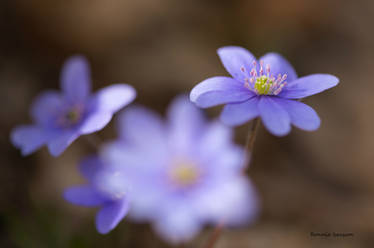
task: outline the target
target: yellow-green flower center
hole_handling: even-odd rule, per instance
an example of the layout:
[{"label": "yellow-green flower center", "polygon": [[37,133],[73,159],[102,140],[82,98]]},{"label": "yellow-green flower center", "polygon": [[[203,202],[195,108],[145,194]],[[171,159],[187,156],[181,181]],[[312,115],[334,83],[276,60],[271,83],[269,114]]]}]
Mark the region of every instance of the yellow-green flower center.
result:
[{"label": "yellow-green flower center", "polygon": [[252,69],[249,71],[243,66],[240,68],[244,76],[244,86],[258,95],[278,95],[282,91],[283,87],[287,84],[286,79],[288,74],[279,74],[276,76],[271,73],[270,65],[268,63],[264,68],[264,62],[260,60],[260,68],[257,67],[257,62],[254,60]]},{"label": "yellow-green flower center", "polygon": [[74,124],[75,124],[80,120],[81,116],[81,111],[77,108],[73,108],[73,109],[66,113],[65,117],[68,122]]},{"label": "yellow-green flower center", "polygon": [[67,128],[75,125],[79,123],[82,119],[84,112],[84,110],[82,106],[80,105],[75,105],[70,108],[65,112],[64,112],[59,116],[57,120],[57,124],[59,127],[63,127]]},{"label": "yellow-green flower center", "polygon": [[271,86],[274,84],[274,81],[270,78],[264,75],[262,76],[257,78],[255,82],[254,87],[257,93],[257,94],[262,95],[266,95],[270,93]]},{"label": "yellow-green flower center", "polygon": [[195,164],[187,162],[182,162],[174,165],[171,169],[170,173],[170,177],[171,181],[181,187],[185,187],[190,186],[194,184],[198,181],[200,174]]}]

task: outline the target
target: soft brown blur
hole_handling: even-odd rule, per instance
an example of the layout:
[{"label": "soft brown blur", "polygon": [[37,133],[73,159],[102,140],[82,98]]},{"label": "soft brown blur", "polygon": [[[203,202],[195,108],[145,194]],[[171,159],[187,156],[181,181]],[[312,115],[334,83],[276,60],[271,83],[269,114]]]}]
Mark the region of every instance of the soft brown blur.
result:
[{"label": "soft brown blur", "polygon": [[[0,247],[72,248],[99,247],[170,247],[154,234],[149,226],[133,224],[124,219],[114,231],[105,236],[98,234],[94,226],[94,210],[73,206],[62,199],[61,194],[65,187],[82,181],[76,170],[76,164],[80,157],[92,152],[83,137],[72,145],[63,155],[57,158],[50,156],[45,148],[25,158],[9,144],[9,131],[16,125],[29,122],[28,110],[33,98],[42,90],[59,87],[59,71],[64,60],[69,56],[77,53],[86,55],[91,62],[95,89],[119,82],[130,83],[138,89],[137,102],[163,113],[168,103],[176,94],[188,92],[197,83],[208,77],[227,74],[216,55],[216,48],[227,45],[239,45],[247,48],[257,56],[275,50],[288,58],[300,75],[315,73],[330,73],[339,77],[341,81],[338,87],[304,100],[316,109],[322,120],[320,130],[311,133],[293,129],[290,135],[278,139],[261,128],[258,134],[249,175],[257,186],[262,202],[262,214],[253,226],[225,231],[217,244],[217,248],[323,247],[343,248],[356,247],[374,247],[374,96],[374,32],[374,2],[370,0],[345,1],[333,0],[264,0],[260,1],[166,0],[2,0],[0,4],[0,132],[1,163],[0,172]],[[336,238],[310,237],[310,232],[352,232],[354,237]],[[208,228],[186,247],[202,247],[211,233],[212,228]],[[110,140],[116,136],[112,123],[99,134],[101,139]],[[238,143],[244,144],[248,125],[236,129]],[[218,116],[220,107],[206,111],[210,117]]]}]

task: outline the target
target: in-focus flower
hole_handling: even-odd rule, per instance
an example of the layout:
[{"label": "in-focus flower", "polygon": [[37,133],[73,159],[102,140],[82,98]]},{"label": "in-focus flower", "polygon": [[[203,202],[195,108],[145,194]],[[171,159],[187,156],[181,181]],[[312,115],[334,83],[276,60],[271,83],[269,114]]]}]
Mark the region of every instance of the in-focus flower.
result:
[{"label": "in-focus flower", "polygon": [[31,115],[35,124],[29,125],[22,125],[15,128],[11,133],[11,140],[14,146],[20,149],[23,155],[29,155],[41,147],[46,144],[51,154],[55,156],[59,155],[76,139],[81,135],[92,133],[100,130],[106,126],[110,121],[114,113],[132,101],[136,95],[134,88],[126,84],[115,84],[100,90],[95,94],[90,93],[91,85],[90,72],[88,63],[84,57],[76,56],[67,60],[63,67],[61,75],[61,84],[62,92],[50,90],[43,93],[37,97],[31,107]]},{"label": "in-focus flower", "polygon": [[193,88],[190,94],[190,100],[200,107],[206,108],[222,104],[226,104],[221,114],[220,118],[225,124],[233,126],[240,125],[257,117],[261,117],[262,121],[267,129],[274,135],[281,136],[288,134],[290,132],[292,124],[301,129],[311,131],[318,129],[320,124],[320,120],[316,112],[310,107],[305,104],[295,100],[309,96],[323,91],[337,85],[339,81],[335,76],[326,74],[314,74],[298,78],[294,69],[288,61],[280,55],[275,53],[269,53],[260,58],[258,62],[254,56],[244,48],[232,46],[218,48],[218,54],[226,70],[231,74],[232,78],[226,77],[214,77],[206,79]]},{"label": "in-focus flower", "polygon": [[129,209],[129,203],[127,194],[129,187],[121,171],[116,170],[97,157],[93,156],[83,160],[80,165],[80,171],[89,184],[72,187],[66,190],[64,194],[64,198],[71,203],[88,207],[101,207],[96,216],[96,228],[100,233],[105,234],[114,229],[117,225],[126,215]]},{"label": "in-focus flower", "polygon": [[244,224],[252,220],[256,214],[257,202],[254,190],[250,182],[243,173],[244,151],[233,143],[231,129],[217,121],[210,123],[206,122],[200,110],[189,101],[187,95],[176,99],[168,110],[168,118],[166,123],[156,114],[142,107],[131,107],[125,110],[119,117],[119,140],[109,144],[103,149],[101,155],[112,166],[122,169],[126,179],[132,186],[131,197],[131,207],[129,216],[138,221],[150,221],[157,232],[166,240],[173,243],[184,242],[194,237],[205,224],[211,224],[224,223],[226,226]]}]

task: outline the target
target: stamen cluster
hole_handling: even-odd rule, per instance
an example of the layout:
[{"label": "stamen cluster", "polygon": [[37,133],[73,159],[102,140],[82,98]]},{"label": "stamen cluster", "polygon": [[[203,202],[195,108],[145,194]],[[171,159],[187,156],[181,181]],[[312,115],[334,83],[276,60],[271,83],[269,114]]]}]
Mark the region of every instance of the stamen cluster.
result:
[{"label": "stamen cluster", "polygon": [[259,95],[277,95],[281,92],[283,88],[287,83],[285,80],[287,79],[287,74],[278,74],[276,78],[271,72],[270,66],[268,63],[265,67],[265,72],[264,69],[264,63],[261,59],[260,63],[260,67],[257,71],[257,62],[255,61],[253,62],[253,66],[252,70],[248,73],[245,68],[246,67],[241,67],[241,71],[245,74],[245,87]]},{"label": "stamen cluster", "polygon": [[184,163],[178,163],[171,169],[170,173],[170,177],[173,182],[174,183],[180,187],[186,187],[194,185],[198,180],[199,176],[199,173],[197,168],[194,164]]}]

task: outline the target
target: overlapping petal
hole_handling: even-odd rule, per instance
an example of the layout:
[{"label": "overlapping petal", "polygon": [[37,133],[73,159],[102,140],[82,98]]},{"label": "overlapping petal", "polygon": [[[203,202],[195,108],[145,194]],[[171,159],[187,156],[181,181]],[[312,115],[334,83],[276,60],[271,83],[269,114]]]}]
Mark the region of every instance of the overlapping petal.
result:
[{"label": "overlapping petal", "polygon": [[73,131],[67,131],[60,134],[56,137],[48,142],[48,148],[50,153],[54,156],[58,156],[65,151],[68,146],[77,138],[78,138],[79,134],[77,132]]},{"label": "overlapping petal", "polygon": [[333,75],[325,74],[314,74],[299,78],[296,80],[291,82],[280,92],[279,97],[286,98],[294,99],[298,99],[302,98],[319,93],[335,86],[339,83],[339,79]]},{"label": "overlapping petal", "polygon": [[100,112],[93,113],[89,115],[88,115],[86,119],[84,121],[80,126],[78,131],[82,134],[87,134],[92,133],[98,131],[102,129],[111,121],[113,113],[107,112],[102,111]]},{"label": "overlapping petal", "polygon": [[96,227],[99,233],[104,234],[108,233],[109,232],[117,226],[120,221],[124,218],[128,211],[130,206],[128,201],[124,199],[120,201],[117,201],[104,205],[101,210],[97,213],[96,220]]},{"label": "overlapping petal", "polygon": [[102,204],[107,200],[104,198],[93,188],[90,186],[86,185],[84,186],[77,186],[69,188],[64,192],[64,198],[71,203],[79,205],[91,207],[96,206],[98,206]]},{"label": "overlapping petal", "polygon": [[275,101],[285,109],[288,113],[290,117],[291,121],[292,124],[301,129],[308,131],[313,131],[318,129],[320,125],[320,119],[314,109],[307,105],[303,103],[298,101],[279,98],[274,98]]},{"label": "overlapping petal", "polygon": [[253,63],[256,59],[249,51],[241,47],[235,46],[227,46],[218,49],[217,52],[221,60],[221,61],[226,69],[230,74],[232,77],[241,82],[244,82],[246,75],[242,72],[241,68],[244,67],[248,74],[250,69],[251,68]]},{"label": "overlapping petal", "polygon": [[259,101],[258,105],[258,109],[263,123],[268,130],[268,131],[277,136],[283,136],[289,133],[291,129],[291,122],[290,117],[286,110],[280,105],[271,97],[266,96],[262,96]]},{"label": "overlapping petal", "polygon": [[227,103],[232,103],[245,101],[254,95],[254,93],[246,88],[245,88],[243,83],[233,79],[226,77],[214,77],[205,80],[197,85],[193,88],[190,94],[190,100],[200,107],[205,108]]},{"label": "overlapping petal", "polygon": [[220,120],[227,125],[232,126],[240,125],[255,118],[259,115],[258,107],[257,107],[259,99],[258,97],[253,97],[248,100],[242,103],[238,103],[228,104],[225,106],[220,116]]}]

